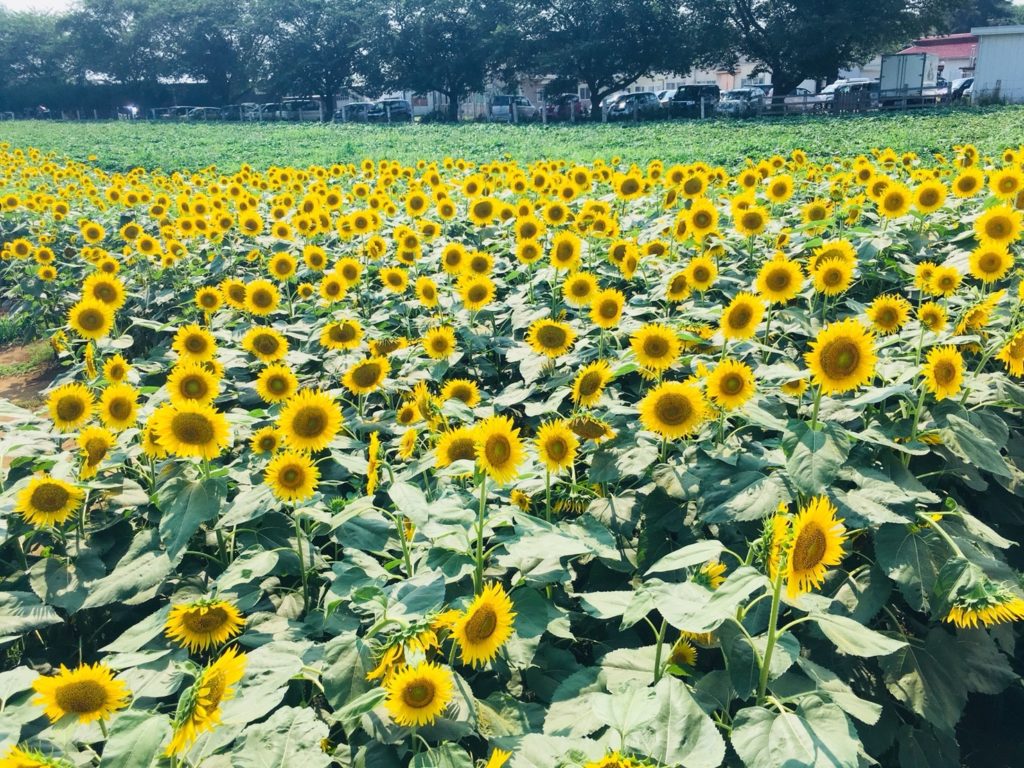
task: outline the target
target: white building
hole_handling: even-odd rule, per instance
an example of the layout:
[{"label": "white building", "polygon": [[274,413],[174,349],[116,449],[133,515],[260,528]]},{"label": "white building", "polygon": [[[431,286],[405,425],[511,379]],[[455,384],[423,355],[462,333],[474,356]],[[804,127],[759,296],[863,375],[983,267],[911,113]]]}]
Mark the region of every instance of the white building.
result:
[{"label": "white building", "polygon": [[979,38],[977,58],[974,71],[973,102],[998,101],[1024,103],[1024,25],[1008,25],[1004,26],[974,28],[971,33]]}]

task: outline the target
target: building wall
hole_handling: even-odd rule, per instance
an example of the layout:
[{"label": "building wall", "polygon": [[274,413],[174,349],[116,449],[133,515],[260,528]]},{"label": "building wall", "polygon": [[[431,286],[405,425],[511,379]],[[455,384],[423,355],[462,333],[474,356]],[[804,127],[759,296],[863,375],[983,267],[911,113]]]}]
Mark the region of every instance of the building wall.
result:
[{"label": "building wall", "polygon": [[1024,30],[1024,24],[1011,27],[987,28],[998,31],[987,33],[985,29],[976,29],[971,31],[979,36],[978,53],[974,76],[973,99],[976,102],[993,98],[1016,103],[1024,103]]}]

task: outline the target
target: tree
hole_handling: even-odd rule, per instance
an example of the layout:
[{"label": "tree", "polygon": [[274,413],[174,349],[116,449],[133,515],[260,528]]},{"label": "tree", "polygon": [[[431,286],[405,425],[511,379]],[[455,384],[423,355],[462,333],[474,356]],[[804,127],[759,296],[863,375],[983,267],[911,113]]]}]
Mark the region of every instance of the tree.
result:
[{"label": "tree", "polygon": [[363,74],[369,89],[379,92],[390,89],[410,90],[417,93],[438,92],[448,98],[448,119],[458,120],[460,102],[474,91],[483,91],[487,77],[501,71],[506,78],[510,47],[516,42],[514,8],[510,0],[381,0],[375,14],[378,19],[371,32]]},{"label": "tree", "polygon": [[334,0],[286,0],[268,3],[265,10],[267,17],[264,23],[270,38],[268,57],[269,83],[274,90],[299,94],[315,94],[321,97],[323,119],[328,120],[333,114],[335,98],[341,89],[351,84],[363,46],[363,15],[354,3]]},{"label": "tree", "polygon": [[66,48],[64,38],[57,31],[58,17],[46,14],[9,11],[0,6],[0,89],[42,81],[58,82],[66,78]]},{"label": "tree", "polygon": [[864,62],[881,52],[905,43],[943,23],[954,0],[767,0],[694,0],[690,5],[698,32],[709,44],[703,63],[712,66],[731,66],[741,57],[757,63],[760,71],[771,73],[775,95],[788,95],[805,79],[832,79],[839,69]]},{"label": "tree", "polygon": [[601,116],[597,106],[606,96],[630,86],[643,76],[659,72],[687,73],[691,68],[694,56],[693,38],[688,35],[679,3],[674,0],[532,0],[533,15],[528,17],[532,35],[531,46],[536,52],[536,72],[544,74],[554,74],[587,84],[594,107],[592,117],[597,121]]},{"label": "tree", "polygon": [[968,32],[973,27],[1018,23],[1018,9],[1008,0],[968,0],[957,5],[950,15],[945,27],[951,32]]},{"label": "tree", "polygon": [[161,51],[161,30],[154,22],[153,11],[155,0],[84,0],[59,21],[59,29],[68,35],[76,66],[78,80],[84,83],[86,71],[122,83],[155,83],[164,72]]}]

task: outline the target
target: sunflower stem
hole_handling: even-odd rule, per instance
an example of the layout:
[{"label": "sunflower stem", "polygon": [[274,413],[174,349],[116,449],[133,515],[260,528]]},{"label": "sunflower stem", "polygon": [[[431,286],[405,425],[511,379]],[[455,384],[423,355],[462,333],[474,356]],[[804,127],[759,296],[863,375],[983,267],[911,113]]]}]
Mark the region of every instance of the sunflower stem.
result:
[{"label": "sunflower stem", "polygon": [[481,474],[480,480],[479,501],[479,505],[477,523],[476,552],[475,556],[476,564],[474,578],[475,593],[478,595],[482,593],[483,589],[484,555],[483,540],[484,526],[486,507],[486,492],[487,478],[485,474]]},{"label": "sunflower stem", "polygon": [[[922,412],[927,390],[922,382],[920,393],[915,407],[910,436],[908,442],[913,442],[917,435],[921,412]],[[902,460],[904,467],[908,466],[911,458],[911,453],[904,453]]]},{"label": "sunflower stem", "polygon": [[923,514],[918,514],[918,518],[923,522],[932,527],[939,536],[947,545],[958,558],[964,559],[964,555],[961,549],[943,527],[929,515]]},{"label": "sunflower stem", "polygon": [[822,392],[820,384],[816,389],[810,428],[813,431],[817,431],[818,417]]},{"label": "sunflower stem", "polygon": [[782,581],[783,569],[779,566],[773,582],[772,600],[769,619],[767,640],[764,654],[761,664],[756,703],[758,705],[762,705],[765,699],[772,655],[778,637],[777,630]]},{"label": "sunflower stem", "polygon": [[303,534],[301,520],[299,516],[293,512],[294,522],[295,526],[297,554],[299,561],[302,587],[303,597],[303,614],[308,611],[309,596],[308,587],[308,580],[302,545],[302,538]]},{"label": "sunflower stem", "polygon": [[667,621],[663,618],[656,637],[657,641],[653,675],[653,680],[654,684],[658,683],[662,676],[662,659],[664,643],[667,627]]},{"label": "sunflower stem", "polygon": [[108,730],[105,721],[101,716],[98,721],[99,726],[105,740],[109,738],[108,734]]},{"label": "sunflower stem", "polygon": [[552,521],[551,498],[551,476],[550,469],[546,469],[545,474],[545,515],[546,521],[550,524]]}]

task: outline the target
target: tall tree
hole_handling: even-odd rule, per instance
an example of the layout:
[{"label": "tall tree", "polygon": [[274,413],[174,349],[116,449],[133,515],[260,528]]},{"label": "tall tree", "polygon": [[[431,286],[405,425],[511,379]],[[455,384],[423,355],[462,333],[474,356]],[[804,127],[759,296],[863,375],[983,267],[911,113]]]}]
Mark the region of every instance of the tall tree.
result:
[{"label": "tall tree", "polygon": [[506,78],[510,47],[516,42],[514,6],[509,0],[381,0],[374,15],[378,18],[368,42],[368,53],[363,72],[366,83],[372,90],[403,89],[420,93],[439,92],[448,98],[448,119],[457,120],[461,101],[474,91],[483,91],[488,76],[501,70]]},{"label": "tall tree", "polygon": [[974,27],[1017,23],[1017,9],[1010,0],[965,0],[953,9],[946,24],[949,32],[967,32]]},{"label": "tall tree", "polygon": [[708,54],[703,57],[706,65],[732,65],[741,57],[756,62],[760,71],[770,72],[776,95],[790,94],[804,79],[832,79],[840,68],[862,63],[889,48],[901,45],[943,23],[950,9],[958,0],[761,0],[693,0],[690,5],[696,24],[696,30],[708,44]]},{"label": "tall tree", "polygon": [[269,83],[276,91],[317,95],[321,97],[324,119],[330,119],[333,113],[335,97],[342,88],[351,85],[363,47],[363,11],[350,1],[326,0],[277,0],[266,3],[263,10],[270,37],[268,59]]},{"label": "tall tree", "polygon": [[531,0],[533,14],[527,18],[532,47],[536,54],[536,72],[566,77],[587,84],[594,107],[592,118],[600,120],[600,112],[596,108],[602,99],[633,84],[642,77],[657,72],[687,73],[691,68],[694,56],[693,38],[688,34],[687,18],[676,0]]},{"label": "tall tree", "polygon": [[57,29],[58,17],[52,15],[26,12],[16,12],[0,7],[0,89],[13,86],[41,82],[59,82],[66,77],[67,53],[65,41]]},{"label": "tall tree", "polygon": [[155,83],[159,77],[165,74],[161,52],[163,31],[154,21],[153,9],[157,0],[84,0],[60,20],[59,26],[68,36],[74,53],[79,81],[84,82],[86,71],[121,83]]}]

